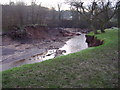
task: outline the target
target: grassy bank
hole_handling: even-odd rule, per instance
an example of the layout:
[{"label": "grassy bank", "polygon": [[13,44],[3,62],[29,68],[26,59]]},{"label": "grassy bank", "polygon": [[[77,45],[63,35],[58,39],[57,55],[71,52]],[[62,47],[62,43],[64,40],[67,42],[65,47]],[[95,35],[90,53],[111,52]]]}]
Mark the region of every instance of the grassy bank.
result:
[{"label": "grassy bank", "polygon": [[104,40],[104,44],[100,46],[96,47],[92,47],[77,53],[70,54],[66,56],[57,57],[57,58],[39,63],[27,65],[23,65],[22,67],[19,67],[8,70],[2,72],[3,76],[3,88],[14,88],[19,87],[19,88],[23,87],[30,88],[36,87],[37,88],[57,88],[70,87],[68,88],[74,87],[78,88],[89,87],[98,87],[96,88],[103,87],[109,87],[107,88],[117,87],[118,83],[118,30],[106,30],[106,33],[100,34],[97,35],[98,38]]}]

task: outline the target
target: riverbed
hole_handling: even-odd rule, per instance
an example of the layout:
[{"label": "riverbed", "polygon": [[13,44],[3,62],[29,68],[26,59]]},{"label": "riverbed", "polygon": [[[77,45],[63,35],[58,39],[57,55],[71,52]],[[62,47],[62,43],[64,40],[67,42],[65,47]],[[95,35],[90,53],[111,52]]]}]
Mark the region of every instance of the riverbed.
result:
[{"label": "riverbed", "polygon": [[[50,49],[46,51],[44,50],[42,50],[46,52],[40,53],[39,53],[41,49],[40,50],[37,48],[33,48],[30,50],[29,51],[33,52],[29,54],[27,58],[26,56],[28,54],[26,54],[28,51],[23,52],[25,53],[24,57],[23,55],[22,58],[18,58],[18,60],[14,60],[9,62],[6,62],[2,63],[2,71],[15,67],[18,67],[25,64],[30,64],[40,62],[54,58],[59,56],[66,55],[72,53],[78,52],[84,49],[88,48],[88,46],[86,42],[86,39],[85,34],[82,34],[78,36],[75,36],[66,41],[64,45],[62,46],[60,47],[62,48]],[[11,51],[14,52],[14,51],[15,50]],[[31,56],[30,56],[31,54],[33,55]]]}]

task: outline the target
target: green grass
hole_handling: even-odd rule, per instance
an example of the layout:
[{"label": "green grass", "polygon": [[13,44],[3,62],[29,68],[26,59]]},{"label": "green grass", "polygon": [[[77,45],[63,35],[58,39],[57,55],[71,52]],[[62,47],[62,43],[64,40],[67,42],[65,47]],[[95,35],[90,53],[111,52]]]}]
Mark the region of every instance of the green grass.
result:
[{"label": "green grass", "polygon": [[[106,30],[106,33],[104,33],[96,35],[97,37],[98,38],[104,40],[104,44],[100,46],[96,47],[92,47],[76,53],[70,54],[66,56],[57,57],[57,58],[39,63],[25,65],[4,71],[2,72],[3,78],[2,76],[3,80],[2,82],[3,88],[18,88],[16,87],[23,88],[66,88],[64,87],[73,88],[100,88],[111,88],[118,87],[118,30]],[[93,33],[90,33],[90,35],[93,35]]]}]

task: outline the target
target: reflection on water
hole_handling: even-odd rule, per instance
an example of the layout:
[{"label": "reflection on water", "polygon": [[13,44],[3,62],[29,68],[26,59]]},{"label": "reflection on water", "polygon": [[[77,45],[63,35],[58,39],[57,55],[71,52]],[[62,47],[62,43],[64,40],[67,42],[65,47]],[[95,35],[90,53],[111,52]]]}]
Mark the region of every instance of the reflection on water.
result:
[{"label": "reflection on water", "polygon": [[84,34],[79,35],[81,36],[76,36],[71,39],[69,39],[63,47],[57,50],[57,49],[48,50],[48,51],[43,54],[39,54],[26,59],[21,60],[12,62],[11,63],[7,63],[2,65],[2,70],[6,70],[12,68],[12,67],[16,67],[20,66],[24,64],[30,64],[44,61],[50,59],[51,59],[57,56],[70,54],[71,53],[77,52],[82,50],[88,48],[88,46],[86,42],[85,43],[86,39]]},{"label": "reflection on water", "polygon": [[44,61],[50,59],[54,58],[55,56],[55,54],[56,50],[47,50],[49,51],[45,53],[41,55],[41,54],[36,55],[29,58],[17,61],[15,61],[8,63],[2,64],[2,71],[9,69],[13,67],[17,67],[25,64],[31,64]]},{"label": "reflection on water", "polygon": [[86,42],[86,39],[84,34],[79,35],[81,36],[76,36],[73,38],[67,41],[65,45],[61,48],[59,49],[62,50],[66,50],[66,53],[64,53],[64,55],[68,55],[67,54],[77,52],[82,50],[88,48],[88,46]]}]

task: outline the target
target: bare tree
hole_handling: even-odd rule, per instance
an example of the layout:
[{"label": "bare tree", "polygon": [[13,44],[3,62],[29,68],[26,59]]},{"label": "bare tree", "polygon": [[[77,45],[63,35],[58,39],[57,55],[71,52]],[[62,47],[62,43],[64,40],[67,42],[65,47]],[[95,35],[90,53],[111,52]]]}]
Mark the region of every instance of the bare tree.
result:
[{"label": "bare tree", "polygon": [[104,33],[105,31],[104,32],[105,26],[113,17],[117,12],[117,6],[116,5],[112,6],[111,2],[109,0],[105,3],[106,2],[99,2],[99,5],[97,11],[98,9],[101,13],[100,12],[97,18],[97,19],[100,23],[99,22],[101,31],[102,32]]},{"label": "bare tree", "polygon": [[90,23],[91,29],[95,32],[93,33],[97,33],[96,28],[95,30],[94,24],[95,20],[94,22],[95,19],[94,18],[96,6],[96,2],[92,2],[92,5],[88,6],[88,7],[87,9],[84,5],[83,7],[84,2],[80,1],[70,1],[70,5],[74,7],[75,9],[76,7],[76,11],[80,13],[80,14],[84,16],[84,18]]},{"label": "bare tree", "polygon": [[34,21],[35,16],[35,12],[36,0],[32,0],[31,5],[31,10],[32,12],[31,13],[32,17],[31,15],[32,19],[32,24],[35,24],[35,19]]},{"label": "bare tree", "polygon": [[[92,4],[87,5],[87,6],[83,4],[85,3],[81,1],[81,0],[80,1],[76,0],[73,1],[67,1],[69,2],[71,6],[75,7],[77,12],[78,12],[82,15],[83,15],[86,20],[90,23],[91,29],[95,32],[93,33],[97,34],[97,31],[95,26],[96,24],[96,22],[101,22],[100,28],[101,30],[101,32],[105,32],[104,29],[105,24],[108,23],[111,18],[115,15],[116,11],[116,7],[114,5],[113,8],[110,4],[109,0],[108,1],[107,3],[102,1],[103,0],[96,0],[98,1],[94,0],[90,3]],[[105,16],[107,17],[103,17],[99,18],[101,15],[102,14]],[[109,12],[112,11],[112,14],[107,13]]]},{"label": "bare tree", "polygon": [[60,2],[58,5],[58,27],[60,27],[61,17],[61,8],[62,4]]},{"label": "bare tree", "polygon": [[17,2],[16,5],[16,10],[18,18],[19,23],[20,25],[18,26],[22,27],[24,25],[24,21],[25,17],[24,19],[25,13],[25,7],[26,9],[25,4],[24,2]]}]

